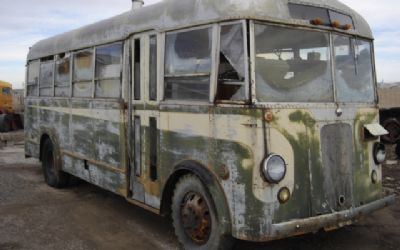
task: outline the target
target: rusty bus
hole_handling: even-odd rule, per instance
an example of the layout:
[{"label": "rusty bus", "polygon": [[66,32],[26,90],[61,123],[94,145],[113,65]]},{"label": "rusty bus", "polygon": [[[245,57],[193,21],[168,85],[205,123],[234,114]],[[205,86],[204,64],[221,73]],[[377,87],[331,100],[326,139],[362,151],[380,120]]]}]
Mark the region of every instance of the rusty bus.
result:
[{"label": "rusty bus", "polygon": [[353,10],[336,0],[256,0],[252,1],[232,0],[167,0],[144,8],[135,0],[133,10],[116,17],[38,42],[29,51],[27,65],[26,108],[26,155],[41,160],[46,182],[57,189],[66,185],[70,176],[75,176],[125,197],[130,202],[161,215],[171,215],[177,237],[186,249],[227,249],[234,240],[267,241],[323,230],[330,230],[354,223],[361,217],[393,203],[395,197],[383,193],[381,163],[385,160],[385,146],[379,143],[379,138],[388,132],[379,125],[372,32],[366,21]]}]

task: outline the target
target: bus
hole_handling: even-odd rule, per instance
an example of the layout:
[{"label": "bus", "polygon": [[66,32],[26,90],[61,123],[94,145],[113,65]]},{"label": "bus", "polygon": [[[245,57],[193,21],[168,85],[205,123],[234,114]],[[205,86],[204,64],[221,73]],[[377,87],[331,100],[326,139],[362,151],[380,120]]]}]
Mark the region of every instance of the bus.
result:
[{"label": "bus", "polygon": [[385,147],[379,139],[388,132],[379,125],[379,116],[372,31],[366,21],[352,9],[336,0],[256,0],[252,1],[232,0],[165,0],[156,4],[142,7],[141,1],[134,1],[134,8],[118,16],[38,42],[30,49],[27,60],[25,123],[26,133],[25,155],[40,159],[47,185],[58,188],[65,187],[71,177],[76,177],[122,196],[129,202],[163,216],[171,216],[178,240],[185,249],[229,249],[235,239],[257,242],[264,242],[324,230],[332,230],[354,223],[363,216],[394,203],[395,197],[385,191],[382,185],[382,165],[386,157]]},{"label": "bus", "polygon": [[19,111],[14,104],[15,99],[16,100],[14,96],[14,92],[11,84],[0,80],[0,133],[5,132],[9,132],[13,130],[23,129],[23,117]]},{"label": "bus", "polygon": [[8,113],[10,113],[13,111],[12,100],[12,85],[6,82],[2,81],[0,81],[0,115]]}]

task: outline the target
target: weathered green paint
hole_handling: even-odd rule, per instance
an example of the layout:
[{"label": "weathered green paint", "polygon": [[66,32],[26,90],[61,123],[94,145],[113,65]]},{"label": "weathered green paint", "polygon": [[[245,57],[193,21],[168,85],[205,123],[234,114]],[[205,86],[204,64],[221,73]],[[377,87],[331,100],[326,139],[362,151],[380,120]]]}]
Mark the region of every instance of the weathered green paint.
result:
[{"label": "weathered green paint", "polygon": [[289,118],[291,122],[300,123],[306,126],[307,129],[309,129],[313,136],[315,133],[315,128],[316,122],[314,118],[308,113],[304,111],[298,110],[289,115]]},{"label": "weathered green paint", "polygon": [[356,163],[354,175],[354,198],[356,206],[364,204],[377,200],[382,197],[382,184],[381,182],[373,184],[371,180],[370,164],[375,164],[369,161],[371,151],[370,153],[368,145],[375,142],[363,141],[361,135],[364,125],[372,123],[377,122],[378,118],[378,113],[376,110],[375,112],[361,113],[357,114],[354,124],[355,132],[354,132],[355,158]]},{"label": "weathered green paint", "polygon": [[292,122],[304,124],[305,126],[303,131],[297,134],[297,139],[288,131],[283,130],[274,115],[274,120],[273,127],[282,133],[290,143],[294,152],[295,164],[294,166],[295,172],[294,178],[296,187],[291,195],[291,199],[287,203],[280,206],[275,212],[273,222],[277,223],[296,218],[305,218],[310,216],[311,206],[310,201],[311,201],[310,178],[309,180],[310,172],[308,167],[309,163],[309,153],[308,151],[310,143],[309,137],[307,134],[308,121],[312,121],[307,113],[305,116],[302,111],[298,110],[290,114],[289,118]]}]

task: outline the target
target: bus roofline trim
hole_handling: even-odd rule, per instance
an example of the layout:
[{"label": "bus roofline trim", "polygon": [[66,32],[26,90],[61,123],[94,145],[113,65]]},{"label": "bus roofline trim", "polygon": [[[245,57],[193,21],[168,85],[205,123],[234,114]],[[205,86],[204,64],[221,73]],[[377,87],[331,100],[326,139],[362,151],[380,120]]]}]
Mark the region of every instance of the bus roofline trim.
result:
[{"label": "bus roofline trim", "polygon": [[270,234],[262,236],[258,239],[238,238],[242,240],[249,240],[262,242],[287,238],[288,237],[297,236],[317,232],[321,230],[329,231],[353,224],[359,219],[364,216],[394,204],[395,202],[395,195],[391,195],[384,198],[359,207],[334,213],[304,219],[294,220],[293,221],[276,224],[272,224]]}]

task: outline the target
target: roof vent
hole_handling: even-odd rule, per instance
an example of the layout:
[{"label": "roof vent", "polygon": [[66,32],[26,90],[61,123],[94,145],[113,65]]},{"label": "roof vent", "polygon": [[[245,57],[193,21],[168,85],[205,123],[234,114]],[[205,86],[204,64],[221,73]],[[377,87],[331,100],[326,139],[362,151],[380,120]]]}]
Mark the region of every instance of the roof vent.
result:
[{"label": "roof vent", "polygon": [[132,11],[135,11],[141,8],[142,8],[143,4],[144,6],[144,1],[142,0],[132,0]]}]

